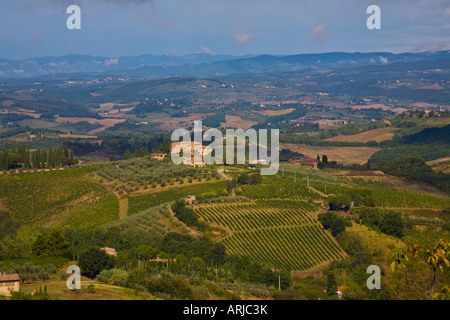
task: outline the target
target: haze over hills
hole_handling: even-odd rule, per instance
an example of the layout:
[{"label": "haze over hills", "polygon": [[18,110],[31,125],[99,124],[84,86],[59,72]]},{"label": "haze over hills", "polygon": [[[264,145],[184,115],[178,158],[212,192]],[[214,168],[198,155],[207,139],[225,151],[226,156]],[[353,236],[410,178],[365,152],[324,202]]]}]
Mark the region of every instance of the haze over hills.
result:
[{"label": "haze over hills", "polygon": [[247,58],[252,57],[248,55],[238,56],[219,54],[194,53],[181,56],[167,55],[155,55],[147,54],[138,56],[106,57],[83,55],[68,55],[57,57],[52,56],[33,58],[21,60],[0,59],[0,77],[7,78],[24,78],[50,74],[68,74],[82,72],[104,72],[114,70],[124,70],[159,66],[172,67],[186,65],[206,64],[218,61],[223,61],[235,59]]},{"label": "haze over hills", "polygon": [[410,62],[450,58],[450,51],[407,53],[395,54],[387,52],[355,53],[337,52],[313,54],[303,54],[282,56],[274,55],[240,56],[200,53],[196,53],[180,56],[172,56],[168,55],[160,56],[148,55],[120,57],[115,58],[80,55],[70,55],[59,57],[46,57],[21,60],[14,60],[0,59],[0,78],[27,78],[47,75],[51,76],[61,74],[68,75],[78,73],[105,73],[109,76],[135,77],[168,76],[182,76],[205,77],[217,75],[295,71],[305,69],[330,69],[351,67],[384,65],[396,62]]}]

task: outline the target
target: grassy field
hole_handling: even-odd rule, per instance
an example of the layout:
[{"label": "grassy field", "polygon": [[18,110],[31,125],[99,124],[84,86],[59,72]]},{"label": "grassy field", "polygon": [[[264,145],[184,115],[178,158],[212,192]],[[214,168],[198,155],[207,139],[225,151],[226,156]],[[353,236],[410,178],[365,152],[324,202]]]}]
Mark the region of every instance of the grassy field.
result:
[{"label": "grassy field", "polygon": [[[104,284],[82,277],[81,284],[81,289],[79,293],[72,291],[67,288],[66,280],[61,279],[59,276],[52,276],[51,279],[45,281],[38,281],[28,284],[21,285],[21,290],[34,292],[34,290],[38,291],[46,286],[50,299],[61,300],[155,300],[155,297],[148,293],[127,288]],[[90,293],[87,286],[94,283],[94,289],[95,293]]]},{"label": "grassy field", "polygon": [[334,161],[341,162],[347,164],[357,163],[360,164],[366,163],[370,156],[379,150],[379,148],[367,147],[333,147],[311,146],[303,144],[298,144],[280,143],[280,149],[288,149],[295,152],[298,152],[307,156],[315,159],[319,155],[327,155],[329,161]]}]

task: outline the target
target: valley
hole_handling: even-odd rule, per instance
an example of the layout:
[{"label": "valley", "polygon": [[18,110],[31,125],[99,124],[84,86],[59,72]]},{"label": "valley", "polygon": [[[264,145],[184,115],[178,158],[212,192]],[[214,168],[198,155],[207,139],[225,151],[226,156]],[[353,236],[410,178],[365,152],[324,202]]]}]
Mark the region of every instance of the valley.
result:
[{"label": "valley", "polygon": [[[85,67],[92,72],[61,74],[54,68],[45,74],[29,69],[31,77],[0,79],[0,272],[18,273],[22,288],[36,290],[46,285],[50,299],[74,300],[107,299],[289,300],[383,299],[389,300],[445,298],[450,276],[446,263],[450,228],[449,160],[450,154],[450,55],[447,50],[436,53],[384,54],[323,54],[324,64],[314,68],[317,55],[229,57],[196,57],[188,66],[182,58],[163,68],[155,65],[125,70]],[[177,128],[192,131],[194,121],[201,121],[206,129],[278,129],[280,134],[280,166],[276,175],[260,175],[265,163],[231,163],[194,166],[172,164],[171,132]],[[79,292],[64,288],[63,268],[70,264],[80,264],[85,282]],[[379,265],[384,280],[382,290],[370,291],[366,285],[368,265]],[[438,266],[430,266],[427,254],[440,247],[445,253]],[[417,284],[413,292],[403,279],[402,265],[408,256],[408,274]],[[389,56],[390,63],[369,62],[380,55]],[[415,258],[410,257],[412,248],[420,248]],[[101,261],[94,267],[85,261]],[[156,57],[145,57],[149,65]],[[430,280],[435,288],[430,296]]]}]

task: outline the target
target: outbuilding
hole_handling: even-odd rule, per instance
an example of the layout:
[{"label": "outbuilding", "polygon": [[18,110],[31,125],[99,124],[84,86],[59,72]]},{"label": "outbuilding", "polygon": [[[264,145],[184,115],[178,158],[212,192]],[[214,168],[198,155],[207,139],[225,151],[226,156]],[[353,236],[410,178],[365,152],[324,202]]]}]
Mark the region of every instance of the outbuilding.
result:
[{"label": "outbuilding", "polygon": [[7,274],[3,273],[5,274],[0,274],[0,295],[4,295],[7,296],[11,295],[11,291],[17,291],[17,293],[20,289],[20,278],[18,274]]}]

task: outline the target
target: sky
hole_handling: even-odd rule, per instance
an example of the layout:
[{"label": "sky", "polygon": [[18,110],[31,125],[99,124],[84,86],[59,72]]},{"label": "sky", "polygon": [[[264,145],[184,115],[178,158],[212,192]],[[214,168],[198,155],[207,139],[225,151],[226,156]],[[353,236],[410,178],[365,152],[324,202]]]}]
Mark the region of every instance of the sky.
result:
[{"label": "sky", "polygon": [[[18,59],[75,54],[109,57],[136,56],[144,54],[163,55],[180,55],[197,52],[238,55],[253,54],[277,54],[281,55],[329,52],[410,52],[450,50],[450,0],[128,0],[0,0],[0,58]],[[66,11],[69,5],[78,5],[81,10],[81,30],[69,30],[65,24],[70,15]],[[370,15],[366,11],[370,5],[378,5],[381,10],[381,30],[369,30],[365,24]]]}]

